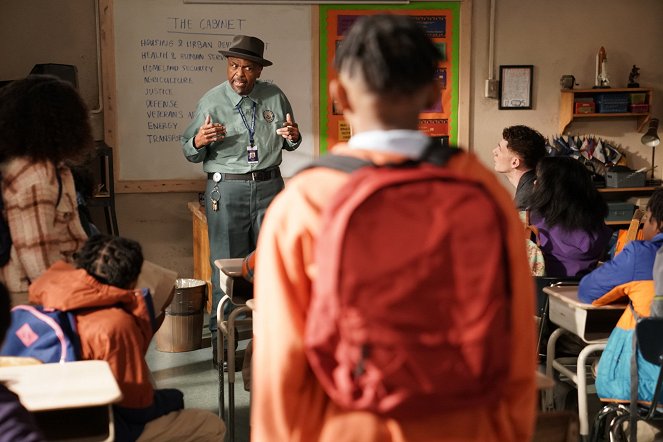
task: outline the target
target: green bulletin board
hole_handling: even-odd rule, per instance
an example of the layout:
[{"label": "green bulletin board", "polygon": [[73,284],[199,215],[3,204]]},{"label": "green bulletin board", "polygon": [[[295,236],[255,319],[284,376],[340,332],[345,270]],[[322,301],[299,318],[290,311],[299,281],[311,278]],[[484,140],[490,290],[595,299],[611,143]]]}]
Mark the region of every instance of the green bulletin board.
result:
[{"label": "green bulletin board", "polygon": [[342,41],[344,33],[358,17],[371,14],[386,13],[410,15],[422,25],[443,54],[443,60],[439,65],[436,76],[441,92],[440,102],[420,114],[419,129],[431,136],[446,137],[451,145],[456,145],[458,133],[459,24],[460,2],[422,2],[405,5],[388,6],[380,5],[323,5],[319,7],[320,21],[320,153],[324,152],[338,142],[348,141],[352,130],[331,101],[328,92],[329,81],[334,78],[333,61],[336,48]]}]

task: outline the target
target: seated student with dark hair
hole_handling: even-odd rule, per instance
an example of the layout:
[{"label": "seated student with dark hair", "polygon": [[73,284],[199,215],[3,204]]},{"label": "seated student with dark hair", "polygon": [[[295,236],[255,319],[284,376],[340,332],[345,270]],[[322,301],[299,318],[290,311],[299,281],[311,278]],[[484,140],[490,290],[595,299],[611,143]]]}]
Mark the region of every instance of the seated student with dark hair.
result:
[{"label": "seated student with dark hair", "polygon": [[[645,317],[650,316],[650,305],[654,295],[653,268],[657,252],[663,244],[663,188],[657,188],[648,202],[644,220],[643,239],[629,242],[619,254],[583,278],[578,289],[578,297],[581,302],[604,305],[627,296],[638,316]],[[627,402],[630,398],[630,364],[632,352],[632,338],[634,331],[635,321],[631,309],[627,308],[609,338],[608,342],[599,362],[596,382],[597,394],[601,399],[622,400]],[[639,396],[641,400],[650,401],[653,394],[659,368],[638,356]]]},{"label": "seated student with dark hair", "polygon": [[608,211],[606,203],[594,186],[588,170],[578,160],[568,157],[544,157],[539,161],[536,171],[536,181],[529,201],[530,223],[538,228],[540,245],[545,261],[546,276],[563,277],[580,277],[594,269],[605,254],[612,232],[606,225],[604,220]]},{"label": "seated student with dark hair", "polygon": [[[32,416],[23,406],[20,402],[18,396],[7,388],[4,384],[0,382],[0,442],[13,442],[17,441],[26,442],[36,442],[44,440]],[[9,294],[4,284],[0,283],[0,346],[1,346],[11,322],[10,310],[11,304]]]},{"label": "seated student with dark hair", "polygon": [[83,360],[104,360],[108,362],[123,395],[122,401],[114,406],[116,441],[220,441],[225,433],[224,423],[214,414],[204,410],[184,409],[183,394],[175,389],[154,390],[150,380],[150,371],[144,357],[151,339],[163,319],[163,311],[155,318],[151,295],[143,296],[142,290],[134,290],[143,262],[143,257],[140,245],[134,241],[116,236],[97,235],[88,239],[76,257],[75,266],[62,261],[55,263],[29,287],[30,302],[46,307],[75,312]]}]

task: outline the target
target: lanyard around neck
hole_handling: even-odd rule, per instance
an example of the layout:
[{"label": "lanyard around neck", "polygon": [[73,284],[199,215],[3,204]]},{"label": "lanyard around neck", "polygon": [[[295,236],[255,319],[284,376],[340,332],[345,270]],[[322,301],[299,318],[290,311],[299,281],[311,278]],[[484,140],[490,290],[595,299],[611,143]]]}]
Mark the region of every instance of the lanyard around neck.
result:
[{"label": "lanyard around neck", "polygon": [[252,108],[253,112],[252,123],[250,127],[249,125],[246,116],[241,108],[241,104],[244,98],[238,103],[237,108],[240,114],[244,124],[248,131],[249,135],[250,146],[253,147],[255,143],[255,130],[256,108],[256,103],[252,101]]}]

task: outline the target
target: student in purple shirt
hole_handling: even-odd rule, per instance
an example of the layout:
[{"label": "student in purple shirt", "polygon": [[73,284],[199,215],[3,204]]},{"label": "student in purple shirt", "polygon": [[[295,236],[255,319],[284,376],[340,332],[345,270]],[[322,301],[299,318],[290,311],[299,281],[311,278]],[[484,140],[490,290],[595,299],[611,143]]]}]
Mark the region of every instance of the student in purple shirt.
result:
[{"label": "student in purple shirt", "polygon": [[[4,384],[0,383],[0,442],[34,442],[43,441],[44,439],[38,429],[32,416],[23,406],[20,402],[18,396],[8,389]],[[0,346],[2,343],[10,324],[10,300],[8,292],[4,285],[0,282]]]},{"label": "student in purple shirt", "polygon": [[594,269],[599,260],[604,257],[612,233],[604,221],[608,211],[607,205],[593,184],[588,170],[578,160],[568,157],[544,157],[539,161],[536,171],[536,179],[529,206],[531,223],[539,229],[540,246],[545,260],[546,276],[572,277],[584,275]]}]

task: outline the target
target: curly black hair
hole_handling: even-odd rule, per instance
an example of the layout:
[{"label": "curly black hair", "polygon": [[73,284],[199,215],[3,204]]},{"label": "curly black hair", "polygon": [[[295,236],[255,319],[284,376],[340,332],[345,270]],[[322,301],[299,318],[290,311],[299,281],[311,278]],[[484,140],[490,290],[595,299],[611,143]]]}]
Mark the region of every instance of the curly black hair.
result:
[{"label": "curly black hair", "polygon": [[544,218],[547,225],[551,227],[559,225],[567,230],[575,230],[580,229],[589,232],[595,231],[601,228],[608,213],[607,204],[593,184],[591,175],[585,166],[579,161],[570,157],[544,157],[539,162],[536,169],[536,181],[530,199],[529,209],[538,213]]},{"label": "curly black hair", "polygon": [[502,136],[508,143],[507,147],[518,155],[523,161],[528,169],[534,169],[541,158],[545,157],[547,154],[545,138],[537,131],[524,125],[515,125],[503,129]]},{"label": "curly black hair", "polygon": [[334,63],[335,69],[339,72],[345,70],[351,77],[358,71],[366,81],[367,86],[372,93],[383,95],[406,95],[417,91],[423,86],[433,83],[438,62],[442,59],[441,53],[420,25],[410,17],[395,15],[380,14],[369,16],[363,16],[353,24],[336,52]]},{"label": "curly black hair", "polygon": [[0,90],[0,162],[17,157],[26,157],[36,162],[50,161],[56,164],[64,161],[70,164],[82,164],[89,160],[94,152],[94,142],[87,107],[77,91],[68,83],[50,75],[31,75],[26,78],[14,81]]},{"label": "curly black hair", "polygon": [[143,262],[142,248],[138,242],[126,238],[99,234],[89,238],[75,257],[76,267],[83,269],[101,283],[125,289],[129,289],[137,281]]}]

